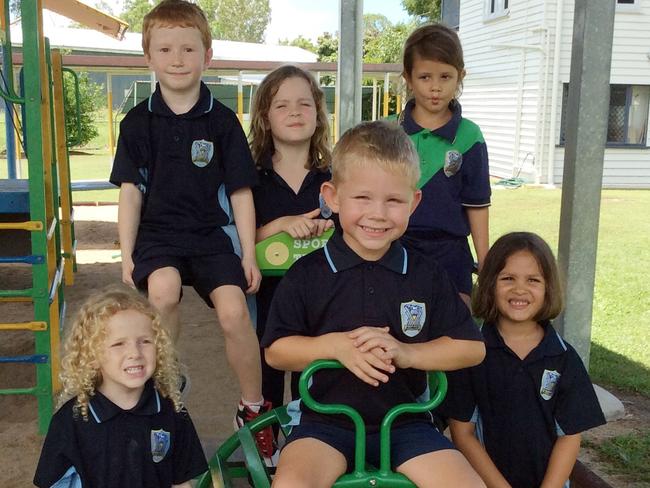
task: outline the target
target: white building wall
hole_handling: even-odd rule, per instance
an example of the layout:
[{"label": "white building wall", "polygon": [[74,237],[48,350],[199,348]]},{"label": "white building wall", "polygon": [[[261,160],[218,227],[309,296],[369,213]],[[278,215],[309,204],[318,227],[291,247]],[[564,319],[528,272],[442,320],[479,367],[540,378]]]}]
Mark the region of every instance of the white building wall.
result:
[{"label": "white building wall", "polygon": [[[618,6],[616,11],[612,55],[611,84],[650,85],[650,0],[640,0],[638,7],[633,8]],[[617,188],[650,188],[650,133],[646,133],[646,148],[606,147],[605,151],[603,175],[603,186]],[[560,63],[560,75],[561,83],[568,83],[570,79],[570,69],[573,20],[573,2],[565,2],[562,35],[562,45]],[[563,147],[556,147],[553,175],[553,184],[561,184],[563,168],[564,152]],[[560,139],[560,120],[558,120],[553,143],[558,143]],[[561,117],[561,110],[558,110],[558,117]],[[561,97],[557,103],[561,104]]]},{"label": "white building wall", "polygon": [[[467,73],[462,101],[465,115],[479,124],[485,135],[490,155],[490,172],[496,176],[507,177],[519,174],[532,182],[562,184],[564,148],[559,146],[562,109],[562,87],[569,79],[573,23],[573,3],[560,0],[536,1],[510,1],[509,15],[489,22],[484,19],[484,0],[461,0],[460,5],[460,36],[463,43]],[[630,10],[616,9],[611,83],[650,85],[650,0],[640,0],[638,8]],[[650,148],[607,147],[605,151],[603,187],[650,187]],[[555,64],[555,30],[558,17],[562,20],[559,53]],[[650,141],[650,132],[646,138],[646,146]],[[554,66],[559,68],[554,78]]]},{"label": "white building wall", "polygon": [[485,0],[467,0],[461,2],[459,35],[463,44],[467,75],[461,100],[465,115],[479,124],[485,136],[490,158],[490,173],[495,176],[508,177],[519,175],[531,179],[535,179],[537,118],[540,76],[544,61],[541,49],[545,41],[545,33],[541,29],[544,9],[542,3],[534,1],[513,2],[508,17],[485,21],[484,8]]}]

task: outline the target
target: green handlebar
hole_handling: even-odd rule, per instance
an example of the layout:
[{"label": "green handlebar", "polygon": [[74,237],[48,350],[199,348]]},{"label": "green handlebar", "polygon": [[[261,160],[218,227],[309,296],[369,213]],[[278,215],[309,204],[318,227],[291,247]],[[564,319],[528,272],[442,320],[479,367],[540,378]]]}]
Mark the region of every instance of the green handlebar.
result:
[{"label": "green handlebar", "polygon": [[[343,414],[350,418],[355,426],[355,451],[354,474],[365,474],[365,456],[366,446],[365,441],[366,429],[360,414],[350,406],[339,404],[322,404],[313,399],[308,389],[308,380],[320,369],[343,369],[344,367],[338,360],[317,360],[305,368],[301,375],[299,382],[299,394],[306,407],[318,413],[327,414]],[[396,417],[405,413],[423,413],[435,409],[443,400],[447,391],[447,378],[443,372],[435,371],[428,373],[428,380],[430,396],[428,401],[420,403],[410,403],[396,405],[387,412],[380,425],[380,474],[390,474],[390,432],[391,426]]]}]

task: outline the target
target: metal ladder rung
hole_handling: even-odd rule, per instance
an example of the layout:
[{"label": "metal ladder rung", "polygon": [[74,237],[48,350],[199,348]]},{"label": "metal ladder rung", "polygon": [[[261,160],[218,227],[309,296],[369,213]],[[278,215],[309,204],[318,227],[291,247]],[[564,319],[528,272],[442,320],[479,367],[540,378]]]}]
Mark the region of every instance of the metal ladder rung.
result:
[{"label": "metal ladder rung", "polygon": [[0,299],[3,299],[3,301],[14,301],[11,299],[19,299],[15,301],[29,301],[24,299],[32,300],[32,298],[34,291],[31,287],[30,289],[13,290],[0,290]]},{"label": "metal ladder rung", "polygon": [[43,321],[33,321],[29,322],[5,323],[0,323],[0,330],[24,330],[39,331],[43,331],[47,330],[47,323]]},{"label": "metal ladder rung", "polygon": [[43,256],[37,255],[25,255],[27,256],[0,257],[0,264],[15,264],[19,263],[24,264],[43,264],[44,260]]},{"label": "metal ladder rung", "polygon": [[44,364],[48,362],[48,355],[22,355],[18,356],[0,357],[0,363],[25,363]]},{"label": "metal ladder rung", "polygon": [[43,228],[43,223],[40,221],[26,221],[23,222],[0,223],[0,230],[16,230],[37,231],[41,231]]},{"label": "metal ladder rung", "polygon": [[31,388],[27,388],[5,389],[0,389],[0,395],[7,395],[30,394],[34,395],[37,394],[38,390],[35,386]]},{"label": "metal ladder rung", "polygon": [[53,217],[47,232],[47,239],[48,241],[51,240],[52,236],[53,236],[56,229],[57,219],[56,217]]}]

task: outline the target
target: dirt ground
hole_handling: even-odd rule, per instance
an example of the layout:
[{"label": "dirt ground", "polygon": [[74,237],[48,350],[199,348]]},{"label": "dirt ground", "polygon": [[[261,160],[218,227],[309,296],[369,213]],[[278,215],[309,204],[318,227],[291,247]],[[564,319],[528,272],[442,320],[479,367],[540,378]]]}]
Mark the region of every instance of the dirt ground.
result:
[{"label": "dirt ground", "polygon": [[[232,420],[238,397],[237,384],[226,362],[223,342],[214,314],[191,289],[186,289],[182,303],[182,319],[183,325],[179,347],[181,358],[190,370],[192,388],[186,403],[207,452],[211,454],[219,443],[226,439],[232,432]],[[66,323],[70,322],[81,304],[88,296],[109,284],[120,281],[120,269],[116,222],[117,212],[114,206],[97,207],[75,206],[78,266],[74,285],[65,289],[67,306]],[[37,411],[35,398],[29,396],[0,396],[0,488],[19,488],[32,486],[31,482],[43,439],[37,433]],[[609,437],[650,428],[650,399],[637,395],[613,391],[624,402],[627,413],[625,418],[589,432],[584,436],[597,442]],[[25,387],[34,385],[33,367],[13,364],[0,364],[0,388]],[[0,343],[0,356],[27,354],[33,350],[32,334],[23,332],[2,332]],[[31,276],[28,267],[15,265],[0,265],[0,288],[6,289],[31,287]],[[637,488],[645,486],[607,475],[603,465],[597,462],[588,450],[582,449],[581,460],[614,487]],[[31,305],[1,303],[0,308],[0,322],[32,320]]]}]

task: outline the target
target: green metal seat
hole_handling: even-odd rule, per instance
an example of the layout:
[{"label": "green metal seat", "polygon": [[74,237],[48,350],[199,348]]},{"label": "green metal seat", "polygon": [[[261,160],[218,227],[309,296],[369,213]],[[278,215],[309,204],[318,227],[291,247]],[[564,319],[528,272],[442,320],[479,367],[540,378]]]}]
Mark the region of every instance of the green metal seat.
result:
[{"label": "green metal seat", "polygon": [[[349,406],[340,404],[320,404],[313,399],[308,390],[308,381],[315,372],[321,369],[340,369],[344,367],[336,360],[320,360],[312,363],[304,370],[300,378],[299,387],[300,396],[305,405],[316,412],[324,414],[343,414],[350,418],[355,427],[355,458],[352,472],[343,475],[334,483],[334,488],[358,488],[362,487],[385,488],[415,488],[414,484],[402,474],[391,471],[390,458],[390,441],[391,427],[396,417],[406,413],[423,413],[434,409],[443,401],[447,390],[447,379],[443,372],[428,372],[430,398],[427,402],[402,404],[393,407],[384,417],[380,426],[380,463],[379,468],[366,465],[366,427],[359,413]],[[198,481],[197,488],[211,488],[211,475],[215,486],[231,487],[233,478],[248,478],[250,483],[256,488],[270,487],[271,481],[270,474],[259,454],[254,439],[254,433],[274,423],[286,424],[289,420],[285,407],[280,407],[252,421],[234,434],[220,446],[209,462],[210,472],[202,476]],[[231,461],[230,457],[241,446],[244,456],[244,462]]]}]

